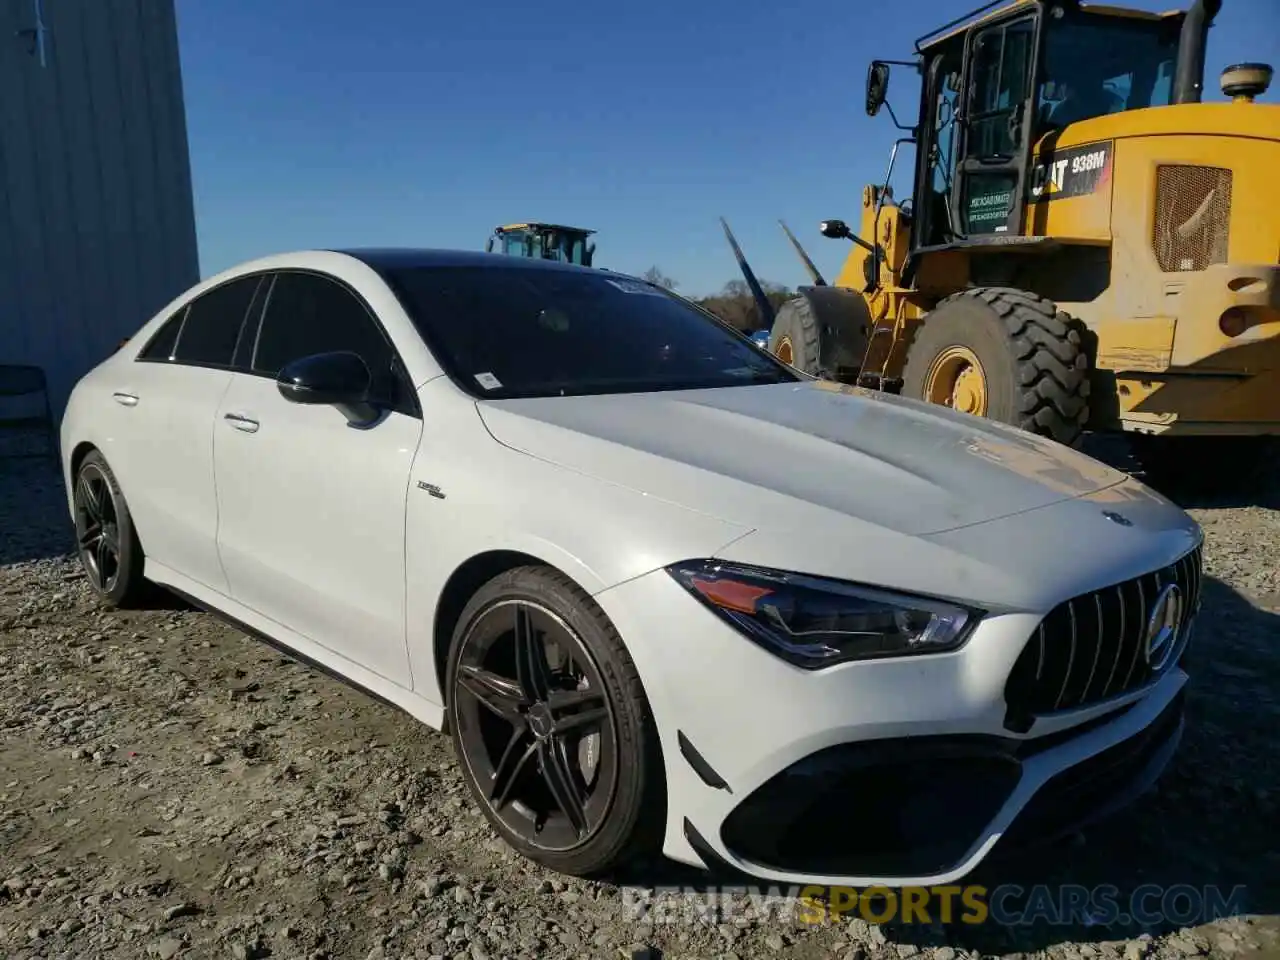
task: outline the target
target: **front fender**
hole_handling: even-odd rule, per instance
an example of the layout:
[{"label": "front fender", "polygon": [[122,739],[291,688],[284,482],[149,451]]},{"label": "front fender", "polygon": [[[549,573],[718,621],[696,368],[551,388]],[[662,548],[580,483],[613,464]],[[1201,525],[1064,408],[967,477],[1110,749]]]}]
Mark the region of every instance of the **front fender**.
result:
[{"label": "front fender", "polygon": [[[588,476],[504,446],[491,438],[473,407],[471,416],[441,416],[424,435],[408,484],[406,508],[406,636],[415,692],[432,701],[440,699],[434,628],[439,599],[452,574],[473,558],[495,550],[524,553],[560,570],[592,596],[682,559],[711,556],[753,529],[675,504],[624,486]],[[423,399],[425,411],[438,407],[439,401]]]},{"label": "front fender", "polygon": [[838,374],[842,371],[858,371],[864,359],[871,327],[870,313],[865,300],[855,291],[843,287],[825,286],[804,286],[798,291],[808,302],[819,329],[819,355],[821,368]]}]

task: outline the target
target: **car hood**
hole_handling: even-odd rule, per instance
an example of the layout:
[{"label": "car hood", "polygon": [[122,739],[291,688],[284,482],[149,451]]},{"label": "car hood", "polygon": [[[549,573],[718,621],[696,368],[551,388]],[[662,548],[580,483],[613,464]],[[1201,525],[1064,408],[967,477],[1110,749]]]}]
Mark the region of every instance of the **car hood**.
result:
[{"label": "car hood", "polygon": [[573,470],[736,523],[757,527],[799,521],[798,507],[819,508],[909,535],[927,535],[1004,517],[1097,492],[1126,479],[1122,473],[1055,442],[992,421],[884,393],[822,381],[701,390],[483,401],[477,407],[492,437],[508,447]]}]

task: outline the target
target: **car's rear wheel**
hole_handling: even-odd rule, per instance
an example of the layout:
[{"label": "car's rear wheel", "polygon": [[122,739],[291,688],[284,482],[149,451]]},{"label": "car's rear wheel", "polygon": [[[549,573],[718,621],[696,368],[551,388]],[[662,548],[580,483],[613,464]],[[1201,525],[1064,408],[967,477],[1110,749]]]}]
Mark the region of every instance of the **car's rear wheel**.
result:
[{"label": "car's rear wheel", "polygon": [[661,762],[655,726],[635,666],[609,620],[580,588],[558,571],[541,566],[510,569],[483,586],[465,607],[453,636],[447,666],[449,726],[464,777],[490,824],[512,847],[531,860],[564,873],[585,877],[614,870],[638,855],[652,852],[665,818]]},{"label": "car's rear wheel", "polygon": [[92,588],[105,600],[118,607],[129,607],[142,600],[146,590],[146,582],[143,575],[144,557],[125,498],[113,473],[101,453],[95,450],[89,452],[78,466],[73,491],[73,513],[78,557]]}]

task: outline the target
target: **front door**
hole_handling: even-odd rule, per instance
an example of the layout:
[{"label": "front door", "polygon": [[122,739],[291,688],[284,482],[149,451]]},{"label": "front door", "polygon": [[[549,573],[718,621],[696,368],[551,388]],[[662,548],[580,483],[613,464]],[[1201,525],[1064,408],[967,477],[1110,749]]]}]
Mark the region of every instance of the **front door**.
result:
[{"label": "front door", "polygon": [[[384,332],[355,290],[324,274],[289,271],[276,274],[247,372],[234,374],[214,421],[214,453],[219,511],[218,548],[234,600],[364,668],[407,688],[411,687],[405,632],[405,513],[410,470],[423,428],[412,389]],[[354,428],[336,406],[292,404],[279,393],[274,377],[287,362],[334,349],[357,352],[374,374],[388,408],[374,425]]]},{"label": "front door", "polygon": [[969,37],[966,60],[967,92],[959,157],[958,186],[953,198],[953,219],[966,236],[1022,234],[1027,186],[1026,180],[1034,122],[1035,84],[1040,17],[1038,11],[1012,17],[974,31]]},{"label": "front door", "polygon": [[951,220],[958,158],[958,131],[962,110],[964,47],[963,38],[956,38],[941,45],[930,59],[925,78],[927,104],[922,133],[923,141],[917,157],[917,183],[915,203],[915,224],[911,232],[912,250],[953,242],[961,235],[960,227]]}]

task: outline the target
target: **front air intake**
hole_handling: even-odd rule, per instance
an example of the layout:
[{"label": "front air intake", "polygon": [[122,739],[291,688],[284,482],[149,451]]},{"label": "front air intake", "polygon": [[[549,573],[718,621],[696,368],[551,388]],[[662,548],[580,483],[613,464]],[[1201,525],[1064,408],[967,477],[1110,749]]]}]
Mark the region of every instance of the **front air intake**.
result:
[{"label": "front air intake", "polygon": [[1199,271],[1210,265],[1227,262],[1232,183],[1232,172],[1228,169],[1197,165],[1159,165],[1156,172],[1155,209],[1152,241],[1154,254],[1163,272]]}]

